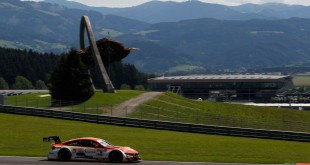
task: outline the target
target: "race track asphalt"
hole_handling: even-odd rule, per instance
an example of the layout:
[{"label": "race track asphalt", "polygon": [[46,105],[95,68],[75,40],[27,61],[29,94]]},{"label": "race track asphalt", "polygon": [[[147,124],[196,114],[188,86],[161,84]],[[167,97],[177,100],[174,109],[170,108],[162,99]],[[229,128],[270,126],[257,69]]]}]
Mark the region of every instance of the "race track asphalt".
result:
[{"label": "race track asphalt", "polygon": [[[51,161],[47,161],[47,159],[42,157],[22,157],[4,156],[0,156],[0,165],[40,165],[38,164],[47,165],[91,165],[104,164],[123,165],[128,163],[113,163],[93,162],[67,162]],[[151,161],[143,161],[139,163],[131,163],[129,164],[146,165],[261,165],[259,164],[254,164],[234,163],[206,163],[186,162],[179,162]],[[269,164],[267,165],[271,165],[273,164]]]}]

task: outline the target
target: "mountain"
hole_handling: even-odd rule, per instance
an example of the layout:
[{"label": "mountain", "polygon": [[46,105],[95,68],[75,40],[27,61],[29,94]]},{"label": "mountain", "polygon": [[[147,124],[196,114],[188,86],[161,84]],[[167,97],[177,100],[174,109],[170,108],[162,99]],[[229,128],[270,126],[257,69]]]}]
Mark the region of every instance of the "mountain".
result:
[{"label": "mountain", "polygon": [[[92,10],[92,7],[85,5],[84,4],[73,1],[61,0],[43,0],[43,2],[54,4],[58,4],[58,5],[72,9],[88,10]],[[108,7],[107,9],[109,9]]]},{"label": "mountain", "polygon": [[63,0],[45,0],[45,2],[54,3],[71,8],[75,8],[84,10],[88,10],[97,11],[103,14],[109,14],[116,15],[133,19],[148,23],[171,22],[176,22],[182,20],[188,19],[209,18],[223,19],[234,20],[244,20],[256,18],[266,18],[259,15],[250,13],[245,14],[230,8],[227,6],[215,4],[205,3],[198,1],[194,0],[183,2],[176,2],[170,1],[166,2],[158,1],[151,1],[134,7],[118,8],[96,7],[92,7],[84,5],[74,2]]},{"label": "mountain", "polygon": [[[72,46],[78,48],[79,38],[79,27],[81,16],[85,14],[89,16],[97,39],[109,36],[123,43],[127,47],[136,47],[140,50],[131,52],[129,56],[125,58],[125,62],[133,64],[141,71],[163,73],[172,72],[185,73],[183,72],[199,73],[207,71],[217,71],[221,70],[238,71],[246,69],[250,69],[287,66],[302,63],[306,64],[310,59],[310,20],[301,18],[279,19],[223,20],[208,18],[204,18],[184,20],[176,22],[164,22],[151,24],[135,20],[113,15],[104,15],[95,11],[66,8],[61,5],[41,2],[23,2],[16,0],[1,0],[0,5],[0,46],[17,48],[38,50],[42,52],[54,52],[59,53],[67,50]],[[147,3],[146,5],[153,5],[156,3]],[[160,5],[162,2],[155,2]],[[187,2],[195,4],[196,2]]]},{"label": "mountain", "polygon": [[112,15],[103,15],[97,12],[84,10],[73,9],[69,9],[56,4],[33,2],[22,2],[18,0],[0,0],[0,26],[1,32],[0,41],[0,45],[7,47],[27,49],[32,49],[38,51],[53,52],[60,53],[66,51],[71,47],[78,47],[79,39],[79,32],[80,20],[83,15],[89,16],[97,39],[107,37],[109,31],[109,35],[113,37],[125,33],[133,32],[141,30],[149,25],[146,23],[130,19]]},{"label": "mountain", "polygon": [[[31,49],[35,51],[61,53],[66,52],[72,47],[79,48],[79,36],[80,20],[83,15],[87,15],[90,19],[92,24],[93,30],[97,39],[105,37],[111,37],[116,38],[128,34],[135,34],[136,32],[140,32],[149,27],[149,24],[139,21],[113,15],[103,15],[98,12],[74,9],[70,9],[56,4],[37,2],[23,2],[16,0],[2,0],[0,3],[0,46],[5,47],[23,49]],[[151,63],[144,64],[144,62],[140,62],[143,68],[148,68],[148,66],[154,66],[154,69],[144,69],[149,71],[163,71],[180,63],[184,63],[189,60],[184,54],[182,58],[175,60],[175,57],[179,55],[174,52],[170,47],[161,46],[155,43],[149,43],[137,38],[124,44],[128,47],[139,47],[141,51],[137,51],[137,53],[132,55],[134,58],[134,63],[138,63],[144,59],[154,59]],[[169,53],[169,58],[164,57]],[[157,62],[161,61],[162,62],[159,66]]]},{"label": "mountain", "polygon": [[238,6],[227,6],[223,5],[206,3],[195,0],[185,1],[186,2],[158,1],[151,1],[137,6],[124,8],[93,7],[88,6],[78,3],[70,1],[64,0],[44,0],[47,2],[55,3],[70,8],[74,8],[78,9],[87,10],[97,11],[103,14],[109,14],[116,15],[146,22],[150,23],[171,22],[175,22],[188,19],[211,18],[219,19],[224,20],[239,20],[262,19],[286,19],[294,17],[305,18],[310,18],[310,6],[294,5],[288,5],[277,3],[268,3],[260,5],[252,4],[246,4]]},{"label": "mountain", "polygon": [[[170,2],[155,1],[151,1],[144,4],[134,7],[120,9],[112,14],[139,20],[145,22],[151,23],[168,22],[174,22],[182,20],[191,19],[205,18],[228,19],[233,19],[231,20],[239,19],[243,19],[260,18],[260,16],[251,14],[244,14],[236,11],[226,6],[214,4],[205,3],[198,1],[187,1],[182,3],[169,1]],[[101,11],[104,12],[104,9]]]},{"label": "mountain", "polygon": [[[176,60],[182,58],[181,54],[184,54],[191,59],[191,64],[198,66],[202,66],[206,69],[211,70],[239,70],[253,68],[281,66],[298,62],[310,60],[310,27],[310,19],[293,18],[282,20],[252,20],[246,21],[218,20],[205,18],[199,19],[182,21],[175,23],[160,23],[151,25],[148,29],[145,29],[143,35],[140,37],[150,42],[154,42],[164,46],[172,48],[176,53],[181,55]],[[145,64],[155,62],[145,60]],[[128,40],[133,37],[129,35]],[[133,57],[128,57],[128,61]],[[163,56],[169,56],[169,53]],[[143,67],[139,69],[147,69]],[[126,35],[121,37],[126,38]]]},{"label": "mountain", "polygon": [[285,19],[294,17],[305,18],[310,18],[310,6],[294,5],[289,5],[277,3],[268,3],[260,5],[254,4],[246,4],[238,6],[231,6],[230,8],[237,11],[245,14],[254,13],[260,15],[264,17],[272,17],[275,19]]}]

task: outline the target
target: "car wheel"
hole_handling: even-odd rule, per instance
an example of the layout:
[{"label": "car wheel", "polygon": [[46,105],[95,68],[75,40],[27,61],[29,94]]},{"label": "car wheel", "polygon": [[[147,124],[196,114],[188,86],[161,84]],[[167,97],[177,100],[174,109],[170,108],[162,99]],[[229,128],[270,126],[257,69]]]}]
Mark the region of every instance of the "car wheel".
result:
[{"label": "car wheel", "polygon": [[119,151],[115,151],[117,150],[113,151],[109,154],[109,158],[110,162],[117,163],[119,163],[123,161],[123,154]]},{"label": "car wheel", "polygon": [[71,154],[70,150],[66,149],[61,149],[58,154],[58,159],[61,161],[69,161],[71,158]]}]

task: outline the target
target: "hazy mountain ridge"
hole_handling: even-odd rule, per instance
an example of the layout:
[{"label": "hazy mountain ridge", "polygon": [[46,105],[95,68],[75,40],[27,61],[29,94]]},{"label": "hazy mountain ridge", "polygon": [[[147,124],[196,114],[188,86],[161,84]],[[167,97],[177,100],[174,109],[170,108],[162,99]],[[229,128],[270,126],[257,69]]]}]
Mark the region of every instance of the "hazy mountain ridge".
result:
[{"label": "hazy mountain ridge", "polygon": [[[138,31],[148,26],[147,23],[111,15],[103,15],[98,12],[74,9],[69,9],[55,4],[31,2],[21,2],[17,0],[4,0],[0,2],[0,27],[1,29],[0,44],[4,46],[32,49],[39,51],[45,51],[62,52],[67,50],[71,47],[78,47],[80,20],[83,15],[89,16],[97,39],[108,36],[108,29],[113,29],[113,33],[121,34]],[[112,36],[117,34],[110,33],[111,37]]]},{"label": "hazy mountain ridge", "polygon": [[[136,47],[140,49],[139,51],[133,51],[124,61],[134,64],[140,71],[154,72],[158,72],[162,73],[177,68],[181,71],[190,68],[192,73],[196,68],[200,71],[209,70],[240,70],[265,67],[273,67],[301,63],[310,59],[310,19],[294,18],[279,20],[254,19],[250,20],[222,20],[207,18],[193,19],[174,22],[167,22],[150,24],[135,20],[113,15],[103,15],[98,12],[86,10],[71,9],[54,4],[30,2],[21,2],[17,0],[4,0],[0,2],[0,26],[1,30],[0,37],[0,46],[24,49],[24,48],[48,52],[52,51],[57,52],[67,51],[72,46],[78,48],[79,32],[80,20],[82,15],[89,15],[97,39],[104,37],[110,36],[124,43],[125,47]],[[152,2],[143,5],[154,5]],[[163,2],[156,2],[159,6]]]},{"label": "hazy mountain ridge", "polygon": [[165,23],[155,24],[150,27],[154,32],[147,34],[144,38],[151,41],[160,41],[160,45],[168,45],[173,48],[178,53],[186,54],[192,59],[191,61],[208,69],[214,70],[223,69],[237,70],[243,68],[254,68],[279,66],[299,61],[310,60],[310,31],[305,29],[310,29],[310,20],[306,19],[295,18],[284,20],[279,20],[275,21],[269,20],[231,21],[224,21],[206,18],[202,19],[181,21],[176,23]]},{"label": "hazy mountain ridge", "polygon": [[174,2],[170,1],[166,2],[158,1],[152,1],[142,4],[138,6],[122,8],[94,7],[87,6],[79,3],[62,0],[45,0],[46,2],[57,3],[70,8],[76,8],[84,10],[92,10],[100,12],[103,14],[111,14],[134,19],[149,23],[170,22],[175,22],[187,19],[212,18],[226,20],[239,20],[262,19],[286,19],[294,17],[306,18],[310,18],[310,6],[294,5],[288,5],[277,3],[268,3],[260,5],[252,4],[246,4],[238,6],[228,6],[217,4],[213,4],[196,1]]},{"label": "hazy mountain ridge", "polygon": [[275,3],[267,3],[265,4],[260,5],[254,4],[246,4],[238,6],[232,7],[230,7],[230,8],[243,13],[255,13],[262,16],[267,17],[265,16],[269,17],[271,16],[276,19],[283,19],[295,17],[304,18],[310,18],[310,6],[294,5],[290,5]]}]

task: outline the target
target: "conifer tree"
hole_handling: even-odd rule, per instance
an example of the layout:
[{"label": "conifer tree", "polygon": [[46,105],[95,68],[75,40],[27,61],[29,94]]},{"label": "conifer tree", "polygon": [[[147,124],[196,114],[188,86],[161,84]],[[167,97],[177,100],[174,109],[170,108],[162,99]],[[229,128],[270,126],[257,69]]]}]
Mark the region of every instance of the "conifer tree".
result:
[{"label": "conifer tree", "polygon": [[36,80],[35,89],[41,90],[44,89],[47,89],[47,87],[44,81],[40,80],[38,80],[37,82]]},{"label": "conifer tree", "polygon": [[0,79],[0,90],[5,90],[9,89],[8,83],[4,80],[6,79],[3,79],[1,76]]},{"label": "conifer tree", "polygon": [[89,73],[88,68],[82,61],[80,57],[75,50],[71,50],[68,55],[62,55],[62,56],[58,65],[53,72],[50,79],[49,88],[52,99],[64,102],[69,101],[79,102],[83,102],[89,99],[94,93],[91,82]]},{"label": "conifer tree", "polygon": [[22,90],[33,89],[33,85],[32,85],[31,81],[30,81],[26,78],[22,76],[18,76],[15,78],[15,82],[12,86],[12,89],[20,89]]}]

